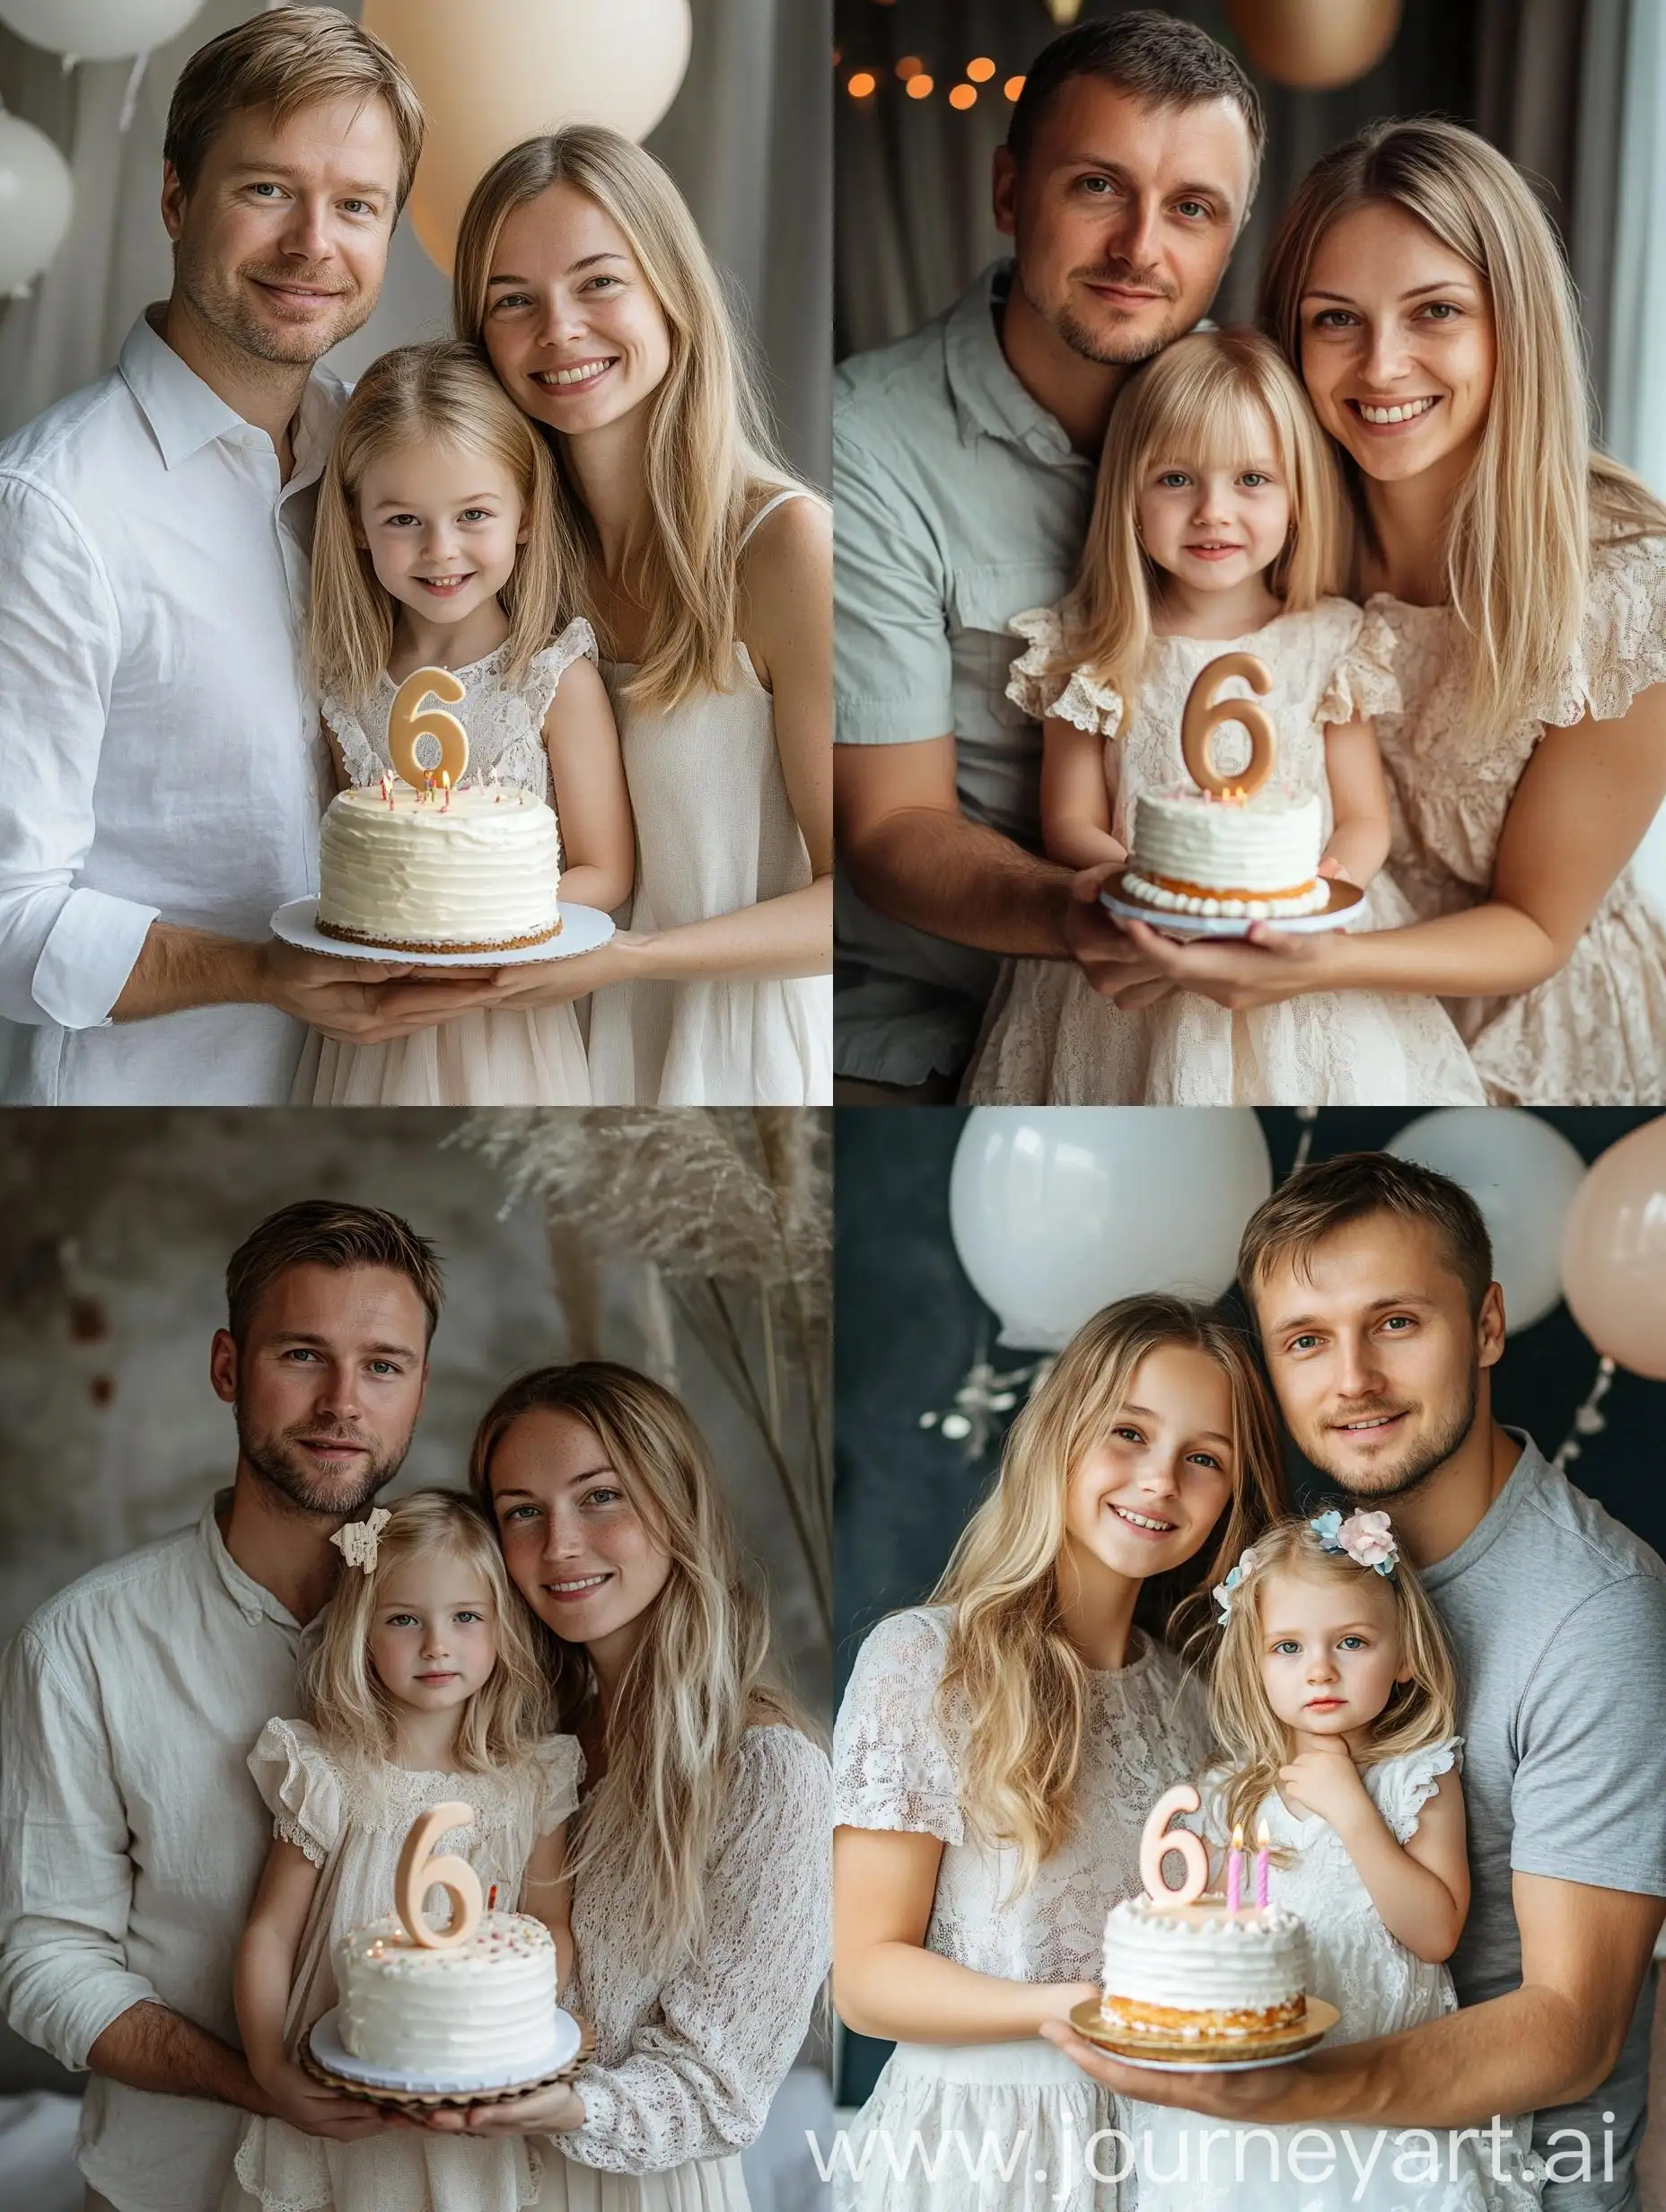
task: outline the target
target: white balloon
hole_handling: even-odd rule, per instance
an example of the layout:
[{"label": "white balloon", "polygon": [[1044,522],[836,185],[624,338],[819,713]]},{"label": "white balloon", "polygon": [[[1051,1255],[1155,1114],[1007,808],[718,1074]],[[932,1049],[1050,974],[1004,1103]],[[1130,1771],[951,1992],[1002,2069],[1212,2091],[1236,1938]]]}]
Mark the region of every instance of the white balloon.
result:
[{"label": "white balloon", "polygon": [[0,20],[29,42],[46,50],[83,60],[105,60],[146,53],[179,34],[198,14],[203,0],[0,0]]},{"label": "white balloon", "polygon": [[970,1114],[957,1147],[951,1180],[950,1211],[954,1242],[968,1277],[1002,1320],[1002,1344],[1057,1351],[1096,1310],[1118,1297],[1164,1289],[1212,1301],[1232,1283],[1243,1224],[1273,1188],[1270,1161],[1259,1122],[1249,1109],[1201,1111],[1174,1108],[979,1108]]},{"label": "white balloon", "polygon": [[1523,1109],[1463,1108],[1442,1110],[1422,1116],[1395,1134],[1384,1148],[1393,1155],[1441,1172],[1469,1192],[1480,1207],[1493,1243],[1495,1273],[1504,1294],[1507,1330],[1513,1334],[1543,1319],[1562,1300],[1561,1253],[1565,1220],[1588,1170],[1577,1149],[1550,1124]]},{"label": "white balloon", "polygon": [[73,187],[69,170],[55,144],[43,133],[20,118],[0,110],[0,296],[22,291],[51,262],[66,233],[73,210]]}]

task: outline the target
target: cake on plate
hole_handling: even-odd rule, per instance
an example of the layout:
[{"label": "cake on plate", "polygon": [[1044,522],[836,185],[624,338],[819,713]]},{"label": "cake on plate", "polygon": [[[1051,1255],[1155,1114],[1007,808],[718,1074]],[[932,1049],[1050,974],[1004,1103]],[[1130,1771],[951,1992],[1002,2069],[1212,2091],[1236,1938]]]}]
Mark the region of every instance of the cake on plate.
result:
[{"label": "cake on plate", "polygon": [[559,847],[556,815],[543,801],[515,786],[420,790],[390,781],[381,787],[359,787],[338,793],[324,816],[320,839],[320,889],[316,927],[326,935],[389,951],[486,954],[543,943],[559,934]]},{"label": "cake on plate", "polygon": [[544,1923],[521,1913],[485,1912],[464,1941],[441,1949],[417,1944],[396,1913],[348,1932],[336,1945],[335,1966],[339,2002],[337,2030],[345,2050],[367,2065],[394,2075],[472,2077],[537,2064],[553,2039],[557,2019],[557,1953]]},{"label": "cake on plate", "polygon": [[1301,2026],[1306,2014],[1306,1948],[1302,1922],[1295,1914],[1278,1905],[1231,1911],[1219,1898],[1203,1897],[1183,1904],[1162,1903],[1144,1895],[1116,1904],[1107,1917],[1100,2014],[1106,2026],[1130,2039],[1148,2038],[1154,2042],[1212,2042],[1254,2038]]}]

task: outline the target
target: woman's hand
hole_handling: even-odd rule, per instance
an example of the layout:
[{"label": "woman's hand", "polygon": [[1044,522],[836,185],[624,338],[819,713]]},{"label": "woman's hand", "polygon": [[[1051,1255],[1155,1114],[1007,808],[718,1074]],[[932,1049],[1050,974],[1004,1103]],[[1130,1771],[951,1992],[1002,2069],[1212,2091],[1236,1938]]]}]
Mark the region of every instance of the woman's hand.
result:
[{"label": "woman's hand", "polygon": [[1046,1985],[1036,1991],[1041,2007],[1039,2016],[1042,2021],[1056,2021],[1068,2025],[1072,2013],[1076,2006],[1087,2002],[1098,2003],[1102,1992],[1092,1982]]},{"label": "woman's hand", "polygon": [[560,2083],[503,2102],[462,2109],[436,2109],[425,2116],[424,2125],[434,2132],[490,2137],[561,2134],[581,2128],[586,2117],[582,2097],[570,2083]]},{"label": "woman's hand", "polygon": [[1337,988],[1328,968],[1326,940],[1254,923],[1242,939],[1198,938],[1179,943],[1144,923],[1129,922],[1125,934],[1136,951],[1128,968],[1144,967],[1129,984],[1095,981],[1095,986],[1126,1011],[1145,1006],[1176,988],[1195,993],[1232,1013],[1274,1005],[1295,996]]}]

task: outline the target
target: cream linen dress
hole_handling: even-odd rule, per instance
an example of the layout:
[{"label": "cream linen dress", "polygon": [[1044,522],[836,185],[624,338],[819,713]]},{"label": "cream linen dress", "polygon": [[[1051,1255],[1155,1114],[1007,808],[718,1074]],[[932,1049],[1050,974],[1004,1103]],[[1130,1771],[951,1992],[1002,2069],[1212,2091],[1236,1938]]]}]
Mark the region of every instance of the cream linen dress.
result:
[{"label": "cream linen dress", "polygon": [[831,1816],[828,1757],[796,1729],[775,1725],[745,1731],[733,1791],[706,1865],[706,1936],[697,1955],[662,1979],[646,1971],[632,1954],[636,1905],[619,1869],[601,1859],[576,1873],[572,1919],[577,1955],[571,2006],[594,2027],[597,2054],[574,2082],[587,2111],[583,2127],[545,2141],[541,2212],[749,2212],[739,2152],[756,2137],[805,2036],[829,1963]]},{"label": "cream linen dress", "polygon": [[[452,1021],[379,1045],[346,1045],[311,1034],[297,1077],[294,1101],[320,1105],[588,1105],[592,1095],[584,1048],[574,1008],[568,1005],[548,1009],[471,1008]],[[575,620],[536,656],[523,682],[511,689],[501,678],[506,646],[454,672],[468,689],[457,713],[469,734],[470,781],[500,781],[555,804],[541,727],[564,673],[579,658],[597,659],[595,639],[587,621]],[[322,715],[337,739],[348,776],[355,786],[374,786],[393,772],[386,731],[398,689],[384,671],[363,718],[333,698],[321,701]]]},{"label": "cream linen dress", "polygon": [[[1237,2178],[1240,2147],[1224,2124],[1171,2109],[1135,2107],[1140,2212],[1533,2212],[1541,2201],[1543,2164],[1531,2152],[1531,2116],[1504,2120],[1498,2175],[1486,2172],[1491,2152],[1485,2145],[1451,2145],[1444,2131],[1258,2126],[1241,2146],[1243,2179]],[[1389,1933],[1338,1835],[1322,1817],[1295,1817],[1275,1790],[1263,1803],[1249,1830],[1265,1818],[1273,1847],[1290,1853],[1290,1864],[1270,1869],[1270,1895],[1302,1918],[1307,1942],[1309,1994],[1335,2006],[1341,2015],[1327,2043],[1357,2042],[1413,2028],[1459,2008],[1446,1966],[1422,1961]],[[1408,1843],[1443,1774],[1460,1765],[1460,1739],[1451,1739],[1362,1769],[1365,1789],[1398,1842]],[[1188,1821],[1222,1849],[1226,1830],[1222,1808],[1224,1778],[1217,1769],[1204,1778],[1204,1811]],[[1330,2137],[1334,2164],[1330,2179],[1320,2180],[1321,2146],[1314,2137]],[[1286,2161],[1293,2138],[1305,2136],[1295,2169]],[[1430,2143],[1439,2146],[1440,2179],[1431,2178]],[[1267,2136],[1278,2146],[1276,2172]]]},{"label": "cream linen dress", "polygon": [[[813,873],[781,769],[771,695],[761,684],[744,645],[736,642],[734,688],[696,695],[671,709],[639,707],[624,694],[636,665],[619,662],[603,666],[619,730],[637,837],[637,873],[629,926],[641,930],[684,926],[757,905],[810,885]],[[801,978],[620,984],[595,995],[590,1030],[591,1082],[597,1104],[685,1105],[817,1104],[831,1102],[831,974]],[[754,516],[741,544],[780,504],[809,494],[786,490]]]},{"label": "cream linen dress", "polygon": [[[966,1095],[984,1103],[1161,1103],[1184,1105],[1481,1104],[1485,1095],[1453,1023],[1434,998],[1353,992],[1309,996],[1234,1014],[1194,993],[1180,993],[1149,1009],[1124,1012],[1095,994],[1074,961],[1024,959],[1005,964]],[[1186,783],[1179,730],[1187,696],[1205,665],[1229,651],[1250,650],[1267,664],[1274,684],[1267,701],[1278,739],[1273,788],[1321,795],[1325,839],[1333,823],[1325,769],[1324,725],[1394,711],[1400,699],[1389,663],[1394,638],[1387,621],[1341,599],[1327,599],[1307,613],[1285,615],[1244,637],[1226,641],[1160,636],[1127,731],[1118,737],[1124,701],[1085,670],[1047,673],[1064,639],[1057,610],[1047,608],[1015,615],[1010,627],[1031,643],[1013,663],[1006,694],[1039,721],[1051,715],[1101,735],[1117,752],[1113,835],[1131,848],[1136,795]],[[1391,878],[1381,872],[1368,887],[1357,928],[1389,928],[1414,918]],[[1214,757],[1224,775],[1248,761],[1249,735],[1232,724],[1219,733]],[[1233,679],[1230,689],[1247,698],[1250,687]]]},{"label": "cream linen dress", "polygon": [[[1016,1851],[987,1848],[968,1836],[953,1752],[933,1710],[948,1647],[948,1608],[907,1610],[880,1623],[861,1649],[838,1716],[835,1741],[835,1821],[842,1826],[934,1835],[944,1844],[925,1947],[980,1973],[1031,1982],[1100,1981],[1105,1916],[1111,1903],[1138,1892],[1141,1828],[1155,1799],[1175,1781],[1201,1773],[1209,1750],[1201,1694],[1172,1655],[1146,1637],[1123,1669],[1091,1672],[1075,1830],[1019,1899],[1010,1897]],[[1039,2037],[1030,2041],[966,2046],[898,2044],[852,2129],[834,2183],[839,2212],[1110,2212],[1134,2204],[1132,2185],[1096,2180],[1083,2169],[1083,2146],[1101,2131],[1127,2126],[1127,2108]],[[1114,2144],[1093,2154],[1107,2175],[1121,2162]]]},{"label": "cream linen dress", "polygon": [[[1393,796],[1394,839],[1390,865],[1409,904],[1424,920],[1477,905],[1487,897],[1500,834],[1517,786],[1546,724],[1573,725],[1588,713],[1600,721],[1623,716],[1638,693],[1666,680],[1666,538],[1610,546],[1594,555],[1587,612],[1574,653],[1537,715],[1499,733],[1477,732],[1466,725],[1456,616],[1449,607],[1417,608],[1381,595],[1368,602],[1372,618],[1385,626],[1404,706],[1385,711],[1376,724]],[[1666,923],[1626,868],[1609,890],[1565,967],[1540,985],[1515,996],[1448,1001],[1492,1102],[1513,1105],[1666,1103]]]},{"label": "cream linen dress", "polygon": [[[324,1750],[314,1729],[303,1721],[274,1718],[263,1730],[247,1763],[273,1816],[273,1833],[297,1846],[321,1872],[302,1937],[284,2032],[292,2055],[302,2033],[338,2003],[332,1947],[343,1934],[391,1911],[398,1858],[410,1826],[426,1806],[453,1798],[473,1804],[476,1821],[435,1839],[434,1850],[467,1858],[486,1892],[497,1884],[500,1909],[513,1909],[534,1839],[561,1825],[576,1810],[582,1759],[575,1737],[546,1737],[525,1771],[518,1774],[424,1773],[384,1764],[363,1778],[351,1774]],[[282,2121],[254,2117],[245,2129],[221,2212],[513,2212],[537,2200],[540,2162],[534,2146],[520,2138],[475,2139],[396,2129],[351,2144],[308,2136]]]}]

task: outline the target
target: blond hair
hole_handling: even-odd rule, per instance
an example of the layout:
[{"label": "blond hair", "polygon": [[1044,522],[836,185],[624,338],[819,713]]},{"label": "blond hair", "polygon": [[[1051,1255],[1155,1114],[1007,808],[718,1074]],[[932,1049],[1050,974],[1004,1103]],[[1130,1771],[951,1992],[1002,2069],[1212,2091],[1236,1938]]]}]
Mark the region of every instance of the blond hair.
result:
[{"label": "blond hair", "polygon": [[[614,1477],[650,1534],[669,1556],[670,1570],[618,1685],[607,1718],[607,1773],[583,1804],[570,1868],[575,1876],[605,1856],[615,1891],[631,1923],[628,1953],[647,1972],[663,1974],[697,1950],[706,1927],[706,1865],[731,1797],[744,1730],[760,1723],[810,1730],[770,1666],[768,1611],[750,1580],[700,1435],[680,1400],[649,1377],[615,1362],[592,1361],[536,1370],[510,1383],[483,1416],[471,1452],[469,1480],[484,1510],[492,1513],[491,1460],[506,1432],[529,1411],[566,1411],[595,1431]],[[574,1730],[593,1708],[596,1683],[588,1652],[546,1631],[540,1638],[559,1725]]]},{"label": "blond hair", "polygon": [[[1448,514],[1443,550],[1446,591],[1467,645],[1467,720],[1477,729],[1514,726],[1556,689],[1585,614],[1592,546],[1666,531],[1666,509],[1631,471],[1591,448],[1588,381],[1574,288],[1545,212],[1514,164],[1481,137],[1452,122],[1422,118],[1376,123],[1322,157],[1296,189],[1268,252],[1262,285],[1261,319],[1293,365],[1302,361],[1302,303],[1320,243],[1337,221],[1367,205],[1399,206],[1475,270],[1493,311],[1496,373],[1480,446]],[[1352,455],[1340,455],[1356,527],[1367,544],[1374,542],[1363,478]]]},{"label": "blond hair", "polygon": [[1327,1551],[1309,1519],[1292,1515],[1278,1521],[1254,1540],[1254,1568],[1233,1593],[1212,1672],[1210,1703],[1212,1728],[1229,1773],[1223,1816],[1226,1831],[1249,1826],[1293,1752],[1292,1732],[1270,1709],[1260,1667],[1260,1592],[1268,1576],[1279,1570],[1332,1582],[1363,1581],[1380,1588],[1394,1612],[1408,1681],[1396,1684],[1355,1763],[1365,1767],[1442,1742],[1455,1732],[1456,1675],[1442,1626],[1403,1549],[1387,1577],[1359,1565],[1346,1550]]},{"label": "blond hair", "polygon": [[1297,378],[1272,344],[1251,329],[1191,332],[1165,348],[1128,377],[1112,409],[1101,453],[1093,506],[1077,580],[1062,612],[1065,633],[1057,669],[1085,666],[1123,698],[1125,730],[1148,663],[1153,639],[1152,601],[1162,591],[1161,573],[1140,541],[1137,505],[1149,470],[1160,459],[1200,469],[1245,464],[1270,444],[1290,496],[1290,526],[1285,544],[1267,574],[1268,587],[1288,612],[1303,612],[1339,588],[1343,571],[1341,485],[1330,448]]},{"label": "blond hair", "polygon": [[545,1727],[548,1699],[530,1616],[508,1578],[491,1522],[465,1493],[435,1488],[410,1493],[393,1503],[380,1534],[374,1567],[368,1575],[355,1568],[344,1571],[320,1618],[319,1638],[303,1663],[301,1682],[305,1710],[328,1751],[361,1773],[391,1759],[398,1738],[394,1702],[374,1670],[369,1649],[370,1632],[391,1576],[410,1559],[443,1553],[478,1572],[491,1594],[496,1655],[494,1671],[463,1707],[453,1749],[459,1767],[468,1772],[500,1772],[526,1767]]},{"label": "blond hair", "polygon": [[400,63],[382,40],[332,6],[290,5],[255,14],[199,48],[187,61],[173,89],[165,127],[163,155],[188,192],[194,187],[212,143],[230,114],[264,109],[277,127],[305,106],[346,97],[380,98],[389,111],[400,148],[396,213],[408,195],[423,145],[425,121],[415,87]]},{"label": "blond hair", "polygon": [[1095,1314],[1075,1335],[1012,1426],[995,1489],[969,1522],[930,1601],[952,1609],[946,1663],[936,1705],[946,1734],[961,1744],[961,1802],[969,1823],[985,1841],[1016,1848],[1015,1896],[1074,1830],[1087,1698],[1087,1669],[1063,1627],[1058,1579],[1070,1479],[1082,1461],[1104,1437],[1146,1356],[1169,1345],[1199,1351],[1217,1364],[1229,1383],[1235,1463],[1232,1499],[1208,1568],[1153,1580],[1144,1593],[1150,1612],[1179,1600],[1166,1626],[1177,1637],[1205,1608],[1202,1592],[1263,1526],[1284,1512],[1285,1495],[1271,1405],[1246,1342],[1226,1321],[1180,1297],[1150,1295],[1124,1299]]},{"label": "blond hair", "polygon": [[529,531],[498,598],[511,624],[502,673],[506,687],[519,685],[562,619],[566,591],[554,525],[553,469],[541,438],[507,395],[478,349],[453,341],[399,347],[375,360],[357,383],[343,412],[320,489],[314,535],[308,648],[314,689],[356,708],[368,699],[387,666],[394,636],[394,602],[376,575],[370,553],[360,542],[359,493],[365,472],[377,457],[393,447],[432,441],[458,452],[488,455],[507,471],[522,501],[522,525]]},{"label": "blond hair", "polygon": [[[598,125],[574,125],[520,145],[501,157],[475,187],[459,232],[453,287],[453,320],[458,335],[484,346],[492,261],[508,215],[559,184],[567,184],[596,204],[619,228],[669,326],[671,364],[650,400],[644,467],[648,521],[644,540],[629,557],[623,587],[647,615],[645,642],[626,696],[644,706],[667,708],[697,691],[732,689],[735,677],[741,539],[763,495],[798,487],[778,455],[738,328],[698,230],[670,176],[650,155],[620,134]],[[593,525],[564,462],[557,487],[563,566],[583,575],[597,551]],[[607,625],[593,602],[583,610],[605,638]]]}]

